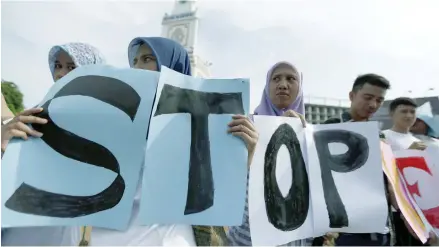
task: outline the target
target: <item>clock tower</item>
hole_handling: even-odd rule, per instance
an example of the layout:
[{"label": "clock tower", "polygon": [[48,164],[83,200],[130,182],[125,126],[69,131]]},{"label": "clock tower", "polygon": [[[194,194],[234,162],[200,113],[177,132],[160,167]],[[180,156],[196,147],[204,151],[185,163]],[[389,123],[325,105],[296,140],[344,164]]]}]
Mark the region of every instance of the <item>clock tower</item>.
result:
[{"label": "clock tower", "polygon": [[198,21],[196,0],[176,0],[171,14],[166,13],[162,21],[162,37],[169,38],[181,44],[188,52],[190,57],[192,70],[192,75],[197,77],[210,78],[210,72],[209,68],[211,64],[201,59],[197,54],[196,49],[198,26]]}]

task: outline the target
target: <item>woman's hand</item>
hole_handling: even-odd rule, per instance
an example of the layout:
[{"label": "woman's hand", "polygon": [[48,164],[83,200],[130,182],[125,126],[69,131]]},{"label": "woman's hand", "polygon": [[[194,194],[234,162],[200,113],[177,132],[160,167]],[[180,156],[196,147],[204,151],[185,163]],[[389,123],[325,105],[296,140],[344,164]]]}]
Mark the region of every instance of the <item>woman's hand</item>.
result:
[{"label": "woman's hand", "polygon": [[301,121],[304,128],[306,127],[306,121],[303,115],[292,110],[290,110],[286,111],[283,115],[283,116],[288,117],[292,117],[299,118]]},{"label": "woman's hand", "polygon": [[28,136],[41,137],[42,133],[34,130],[26,124],[34,124],[32,123],[41,124],[47,124],[47,119],[40,118],[32,115],[34,114],[42,112],[43,108],[32,108],[22,112],[16,116],[10,121],[6,124],[1,126],[1,151],[4,152],[8,143],[11,138],[21,138],[27,141]]},{"label": "woman's hand", "polygon": [[247,148],[249,152],[254,152],[255,147],[258,140],[258,134],[252,122],[247,116],[239,115],[234,115],[232,120],[228,125],[229,126],[228,133],[231,133],[232,135],[240,137],[246,144]]},{"label": "woman's hand", "polygon": [[235,136],[240,137],[246,144],[248,152],[248,166],[250,167],[257,142],[259,136],[251,120],[247,116],[239,115],[234,115],[232,121],[228,125],[229,127],[228,132]]},{"label": "woman's hand", "polygon": [[414,142],[410,145],[409,149],[420,150],[425,150],[427,146],[422,142]]}]

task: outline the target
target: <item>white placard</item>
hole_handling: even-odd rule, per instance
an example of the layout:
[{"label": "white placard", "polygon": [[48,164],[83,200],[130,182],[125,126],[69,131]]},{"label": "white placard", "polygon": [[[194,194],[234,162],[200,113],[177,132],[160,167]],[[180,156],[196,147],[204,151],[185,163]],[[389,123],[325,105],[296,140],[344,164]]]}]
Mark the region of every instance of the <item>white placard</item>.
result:
[{"label": "white placard", "polygon": [[250,172],[249,193],[249,208],[251,236],[253,245],[279,245],[306,238],[320,236],[328,232],[369,233],[385,233],[388,215],[387,201],[385,196],[384,177],[382,169],[379,135],[379,130],[376,122],[333,124],[329,125],[308,125],[304,130],[299,119],[267,116],[254,116],[255,126],[259,133],[259,139]]},{"label": "white placard", "polygon": [[[250,172],[249,191],[249,217],[252,242],[254,246],[265,245],[279,245],[284,244],[296,239],[303,239],[313,236],[312,216],[310,194],[307,171],[308,167],[307,162],[306,155],[303,155],[303,161],[292,163],[287,147],[291,143],[293,160],[301,159],[294,154],[294,149],[298,147],[299,154],[306,154],[305,133],[300,120],[295,118],[277,117],[254,116],[255,125],[259,133],[259,138]],[[267,210],[267,205],[270,205],[270,200],[282,203],[288,202],[288,200],[283,201],[283,197],[291,198],[291,204],[283,208],[290,211],[282,214],[279,209],[273,210],[271,214]],[[274,159],[274,164],[268,164],[266,157],[271,155]],[[297,136],[297,140],[294,144],[290,134],[292,133]],[[273,188],[271,192],[265,193],[269,186]],[[304,193],[304,196],[297,196],[299,190]],[[270,222],[269,215],[271,215],[274,223]],[[291,188],[291,195],[287,195]],[[299,187],[294,187],[295,182]],[[289,142],[281,143],[284,140]],[[279,190],[276,194],[277,186]],[[276,219],[281,222],[276,223]]]}]

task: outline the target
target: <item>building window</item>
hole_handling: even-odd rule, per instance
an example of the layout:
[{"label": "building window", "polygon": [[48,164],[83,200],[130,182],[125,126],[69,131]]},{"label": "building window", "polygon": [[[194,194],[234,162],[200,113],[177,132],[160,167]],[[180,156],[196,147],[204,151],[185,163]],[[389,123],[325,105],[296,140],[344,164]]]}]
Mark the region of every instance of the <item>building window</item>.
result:
[{"label": "building window", "polygon": [[315,111],[318,115],[320,112],[320,107],[316,107],[315,110]]}]

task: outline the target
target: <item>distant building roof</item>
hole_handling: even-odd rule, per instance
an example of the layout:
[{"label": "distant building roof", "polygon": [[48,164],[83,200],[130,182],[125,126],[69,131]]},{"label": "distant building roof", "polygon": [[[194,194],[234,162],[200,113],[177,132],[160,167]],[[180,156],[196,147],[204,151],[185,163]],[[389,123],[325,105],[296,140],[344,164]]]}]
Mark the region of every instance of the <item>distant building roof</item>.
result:
[{"label": "distant building roof", "polygon": [[[380,121],[381,123],[381,129],[387,129],[391,127],[392,126],[392,122],[389,115],[389,105],[392,100],[386,100],[381,107],[375,114],[371,119],[372,120]],[[429,102],[431,106],[431,110],[433,115],[439,115],[439,96],[436,96],[432,97],[425,97],[413,98],[419,107],[420,107],[426,103]]]},{"label": "distant building roof", "polygon": [[310,105],[322,106],[335,107],[347,108],[350,107],[350,101],[346,99],[338,99],[325,97],[321,97],[305,95],[304,98],[304,100],[305,104]]}]

